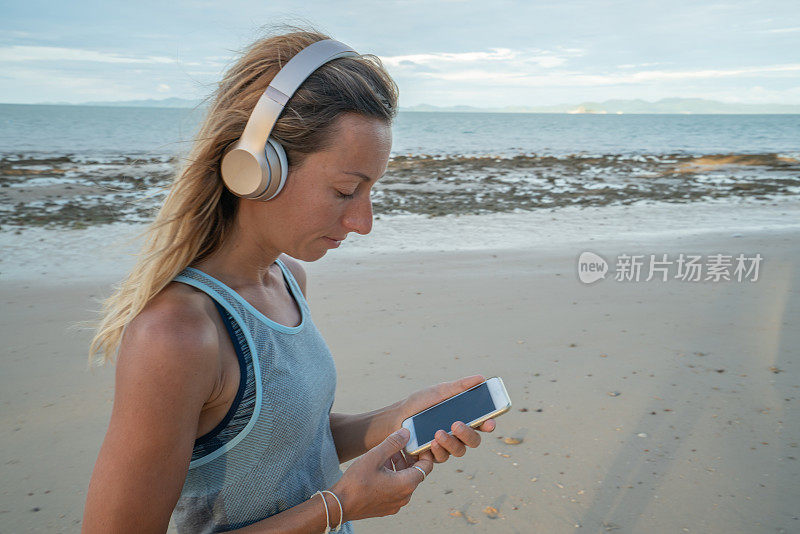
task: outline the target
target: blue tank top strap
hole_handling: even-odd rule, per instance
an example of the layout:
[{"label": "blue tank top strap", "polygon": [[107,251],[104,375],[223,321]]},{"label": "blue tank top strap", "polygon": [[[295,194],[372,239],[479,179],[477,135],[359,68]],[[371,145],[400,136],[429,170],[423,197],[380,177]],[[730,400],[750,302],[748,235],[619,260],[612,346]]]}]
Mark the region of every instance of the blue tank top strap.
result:
[{"label": "blue tank top strap", "polygon": [[173,280],[185,283],[203,291],[224,307],[226,311],[233,314],[234,318],[244,315],[240,300],[241,298],[236,292],[215,278],[199,270],[192,267],[187,267],[177,275]]},{"label": "blue tank top strap", "polygon": [[229,332],[233,331],[234,335],[231,340],[235,347],[239,345],[247,362],[247,375],[245,389],[237,411],[232,415],[228,425],[214,439],[196,444],[189,467],[191,469],[201,466],[224,454],[247,436],[257,421],[263,402],[263,392],[261,366],[258,349],[252,333],[255,325],[246,308],[239,302],[240,296],[216,279],[197,269],[187,267],[173,279],[199,289],[213,299],[218,309],[222,308],[230,318],[230,322],[224,320]]},{"label": "blue tank top strap", "polygon": [[[276,260],[283,274],[285,283],[289,286],[289,290],[301,311],[301,323],[296,326],[286,326],[272,320],[264,315],[237,292],[219,280],[197,269],[187,266],[175,280],[182,281],[182,277],[197,278],[204,282],[204,287],[208,287],[224,297],[226,301],[236,307],[244,318],[253,318],[255,322],[265,324],[271,328],[286,333],[297,334],[303,330],[310,312],[308,305],[303,296],[296,281],[290,272],[280,260]],[[251,324],[252,330],[256,330],[256,324]]]},{"label": "blue tank top strap", "polygon": [[225,325],[235,351],[239,365],[240,373],[240,380],[236,395],[227,413],[221,422],[212,430],[195,440],[191,460],[197,460],[209,454],[222,447],[244,429],[251,418],[255,407],[255,378],[249,349],[248,349],[241,329],[219,303],[215,301],[215,305]]},{"label": "blue tank top strap", "polygon": [[281,269],[285,278],[288,282],[290,286],[290,289],[296,301],[305,308],[307,312],[309,309],[308,304],[300,287],[296,279],[290,269],[280,260],[276,258],[276,262]]}]

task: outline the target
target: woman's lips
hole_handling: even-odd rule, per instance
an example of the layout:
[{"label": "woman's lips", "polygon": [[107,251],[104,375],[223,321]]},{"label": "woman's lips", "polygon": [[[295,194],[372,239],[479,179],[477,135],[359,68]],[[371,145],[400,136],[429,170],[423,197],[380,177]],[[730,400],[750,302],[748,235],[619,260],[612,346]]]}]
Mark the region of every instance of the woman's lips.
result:
[{"label": "woman's lips", "polygon": [[334,239],[326,236],[324,238],[332,248],[336,248],[340,246],[340,245],[344,239],[343,237],[341,240]]}]

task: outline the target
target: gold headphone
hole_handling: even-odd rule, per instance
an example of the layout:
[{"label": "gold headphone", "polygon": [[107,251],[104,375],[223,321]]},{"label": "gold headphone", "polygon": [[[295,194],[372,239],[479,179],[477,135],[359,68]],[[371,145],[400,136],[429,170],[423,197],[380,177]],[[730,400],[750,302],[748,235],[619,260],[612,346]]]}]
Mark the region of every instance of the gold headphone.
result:
[{"label": "gold headphone", "polygon": [[261,96],[251,114],[240,138],[228,148],[223,156],[221,167],[223,182],[232,193],[243,198],[266,201],[275,197],[285,185],[288,171],[288,162],[284,148],[270,134],[287,102],[305,80],[318,68],[329,61],[342,57],[359,56],[352,48],[336,40],[328,39],[313,43],[296,54],[277,74]]}]

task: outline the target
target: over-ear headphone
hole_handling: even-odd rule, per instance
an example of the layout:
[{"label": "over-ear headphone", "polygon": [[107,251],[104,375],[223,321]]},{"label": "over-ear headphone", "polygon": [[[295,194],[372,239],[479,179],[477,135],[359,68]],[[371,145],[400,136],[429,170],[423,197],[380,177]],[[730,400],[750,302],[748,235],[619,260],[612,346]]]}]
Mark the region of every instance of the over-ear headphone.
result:
[{"label": "over-ear headphone", "polygon": [[266,201],[275,197],[285,185],[288,171],[288,162],[284,148],[274,139],[269,136],[286,104],[299,87],[314,71],[327,62],[342,57],[359,56],[352,48],[336,40],[326,39],[314,43],[303,49],[290,59],[275,76],[258,101],[251,114],[240,138],[226,150],[221,163],[221,173],[225,185],[235,195],[245,198]]}]

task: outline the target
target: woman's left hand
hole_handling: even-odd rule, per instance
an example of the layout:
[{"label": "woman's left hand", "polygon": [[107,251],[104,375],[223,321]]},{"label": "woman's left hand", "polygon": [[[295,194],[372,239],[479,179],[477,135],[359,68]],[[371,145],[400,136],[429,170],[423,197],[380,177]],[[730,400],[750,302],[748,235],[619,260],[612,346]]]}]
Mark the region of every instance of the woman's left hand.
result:
[{"label": "woman's left hand", "polygon": [[[405,419],[444,400],[479,384],[486,379],[480,375],[476,375],[449,382],[442,383],[417,391],[401,402],[398,408],[395,429],[399,428]],[[445,462],[451,454],[457,457],[463,456],[466,451],[466,447],[475,448],[481,443],[481,436],[476,430],[468,426],[463,422],[457,421],[451,426],[452,435],[443,430],[437,431],[430,450],[434,462],[439,463]],[[477,429],[482,432],[492,432],[496,425],[494,419],[488,419]]]}]

